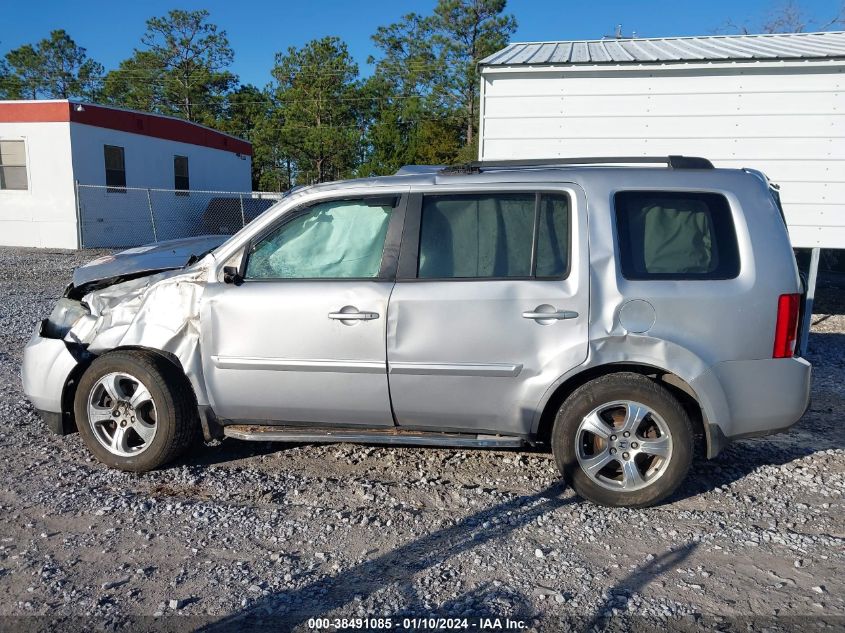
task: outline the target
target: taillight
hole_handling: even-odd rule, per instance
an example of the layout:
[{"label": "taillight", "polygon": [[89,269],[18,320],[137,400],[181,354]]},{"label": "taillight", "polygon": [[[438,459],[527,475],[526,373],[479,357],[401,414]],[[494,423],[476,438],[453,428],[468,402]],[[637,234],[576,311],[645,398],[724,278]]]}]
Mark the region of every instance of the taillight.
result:
[{"label": "taillight", "polygon": [[801,294],[784,294],[779,297],[774,341],[773,358],[789,358],[794,355],[797,336],[798,320]]}]

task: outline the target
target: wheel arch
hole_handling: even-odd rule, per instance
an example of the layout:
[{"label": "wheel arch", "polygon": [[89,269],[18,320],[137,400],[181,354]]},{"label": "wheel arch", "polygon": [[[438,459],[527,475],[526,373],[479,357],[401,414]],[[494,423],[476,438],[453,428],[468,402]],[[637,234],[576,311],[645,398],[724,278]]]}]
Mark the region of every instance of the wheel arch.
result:
[{"label": "wheel arch", "polygon": [[162,350],[138,345],[127,345],[114,348],[97,355],[89,354],[75,366],[64,385],[62,396],[62,401],[63,416],[67,416],[68,423],[72,425],[73,430],[76,430],[76,422],[74,414],[74,402],[78,385],[81,378],[90,366],[94,359],[104,355],[120,351],[139,351],[153,354],[167,361],[175,367],[190,385],[196,402],[196,391],[193,383],[176,355]]},{"label": "wheel arch", "polygon": [[712,449],[719,446],[719,438],[713,436],[715,432],[712,428],[706,408],[700,396],[686,380],[671,371],[649,363],[619,361],[588,367],[561,380],[550,392],[536,418],[532,435],[539,441],[548,443],[557,413],[561,405],[575,390],[593,380],[606,375],[629,372],[643,375],[657,382],[669,390],[681,404],[691,419],[696,437],[696,449],[709,457],[713,456]]}]

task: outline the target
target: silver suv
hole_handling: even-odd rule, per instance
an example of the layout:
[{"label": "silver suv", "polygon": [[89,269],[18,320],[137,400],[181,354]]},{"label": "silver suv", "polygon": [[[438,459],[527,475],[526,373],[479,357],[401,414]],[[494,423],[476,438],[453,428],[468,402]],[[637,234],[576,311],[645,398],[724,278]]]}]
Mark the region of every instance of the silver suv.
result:
[{"label": "silver suv", "polygon": [[171,461],[201,437],[308,442],[353,442],[470,447],[550,445],[560,470],[582,497],[611,506],[648,506],[670,495],[686,476],[697,444],[712,458],[731,440],[782,431],[800,419],[808,404],[811,364],[795,355],[802,286],[778,200],[764,175],[750,170],[715,169],[704,158],[662,158],[557,160],[553,163],[479,163],[460,168],[406,167],[393,176],[323,184],[294,191],[231,238],[201,237],[202,249],[184,265],[193,241],[154,245],[103,258],[75,271],[74,282],[26,346],[23,367],[24,391],[55,432],[79,431],[95,457],[120,470],[147,471]]}]

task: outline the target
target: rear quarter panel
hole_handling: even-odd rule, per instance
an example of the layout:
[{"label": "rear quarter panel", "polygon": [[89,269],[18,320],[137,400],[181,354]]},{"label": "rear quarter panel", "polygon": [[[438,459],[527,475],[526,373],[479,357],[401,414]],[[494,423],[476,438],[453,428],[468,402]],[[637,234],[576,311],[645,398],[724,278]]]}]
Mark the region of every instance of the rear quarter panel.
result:
[{"label": "rear quarter panel", "polygon": [[[584,171],[580,181],[588,196],[591,273],[591,305],[588,358],[584,368],[612,363],[636,362],[672,372],[690,384],[723,361],[771,360],[778,295],[800,291],[800,282],[786,228],[766,186],[759,178],[741,170],[596,169]],[[740,273],[734,280],[627,280],[621,274],[613,201],[616,192],[634,190],[690,191],[722,193],[730,205],[740,256]],[[699,380],[698,398],[708,422],[731,427],[731,406],[718,380]],[[618,319],[622,306],[632,300],[647,301],[654,309],[654,324],[643,333],[629,332]]]},{"label": "rear quarter panel", "polygon": [[[591,171],[585,184],[590,207],[591,294],[593,298],[589,338],[594,345],[606,345],[606,339],[632,337],[619,322],[619,310],[628,300],[639,299],[649,302],[655,310],[654,324],[646,333],[651,338],[680,346],[695,355],[706,367],[725,360],[771,359],[778,296],[783,293],[799,292],[800,283],[786,228],[764,184],[756,176],[736,170],[636,170],[616,171],[612,178],[603,178]],[[724,195],[730,204],[740,255],[740,273],[734,280],[626,280],[618,265],[618,248],[613,203],[615,192],[631,190],[692,191],[716,192]]]}]

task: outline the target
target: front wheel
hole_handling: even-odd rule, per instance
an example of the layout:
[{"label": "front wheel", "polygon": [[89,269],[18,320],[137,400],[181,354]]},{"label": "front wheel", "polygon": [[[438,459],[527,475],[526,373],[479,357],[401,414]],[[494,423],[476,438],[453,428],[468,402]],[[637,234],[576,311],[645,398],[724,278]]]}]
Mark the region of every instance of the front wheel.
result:
[{"label": "front wheel", "polygon": [[74,405],[75,417],[80,434],[90,450],[99,460],[112,467],[127,471],[144,472],[157,468],[175,459],[199,438],[199,423],[196,402],[188,380],[176,366],[157,354],[140,350],[119,350],[99,356],[84,373],[77,388]]},{"label": "front wheel", "polygon": [[552,434],[552,448],[558,467],[580,496],[599,504],[611,506],[644,507],[656,504],[674,492],[687,475],[693,456],[693,434],[690,419],[678,401],[665,388],[643,375],[632,373],[618,373],[601,377],[582,386],[570,395],[558,411]]}]

